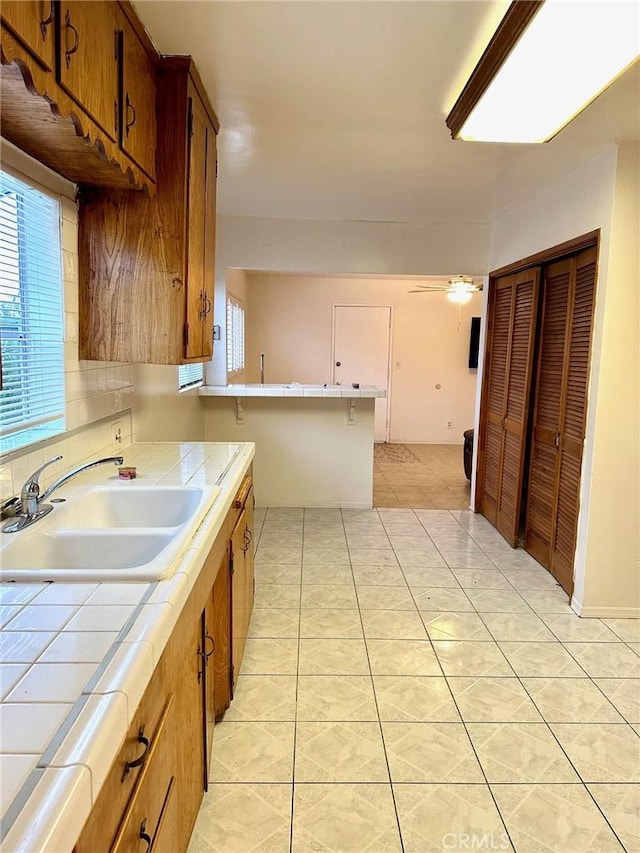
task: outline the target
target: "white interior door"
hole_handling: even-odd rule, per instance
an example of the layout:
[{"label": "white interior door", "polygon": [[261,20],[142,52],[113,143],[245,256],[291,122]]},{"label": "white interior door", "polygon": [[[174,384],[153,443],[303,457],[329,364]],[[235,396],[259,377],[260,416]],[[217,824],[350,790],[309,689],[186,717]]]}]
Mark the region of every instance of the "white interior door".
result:
[{"label": "white interior door", "polygon": [[374,385],[385,390],[388,396],[375,399],[375,441],[387,441],[391,307],[387,306],[334,306],[334,317],[333,382],[348,387],[353,383],[364,385]]}]

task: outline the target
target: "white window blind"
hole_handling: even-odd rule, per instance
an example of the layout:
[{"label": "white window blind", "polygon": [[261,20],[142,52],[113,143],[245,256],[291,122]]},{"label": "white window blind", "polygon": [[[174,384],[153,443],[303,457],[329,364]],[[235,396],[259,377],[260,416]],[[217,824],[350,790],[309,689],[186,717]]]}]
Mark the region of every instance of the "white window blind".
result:
[{"label": "white window blind", "polygon": [[180,391],[199,386],[203,384],[204,376],[204,368],[202,363],[191,363],[193,364],[181,365],[178,369],[178,386]]},{"label": "white window blind", "polygon": [[0,447],[3,453],[62,432],[65,427],[65,413],[62,293],[59,202],[2,170],[0,174],[0,330],[2,361],[2,389],[0,393]]},{"label": "white window blind", "polygon": [[227,312],[226,316],[227,332],[227,374],[230,375],[238,373],[244,369],[245,357],[245,333],[244,326],[245,312],[243,307],[239,300],[232,296],[227,295]]}]

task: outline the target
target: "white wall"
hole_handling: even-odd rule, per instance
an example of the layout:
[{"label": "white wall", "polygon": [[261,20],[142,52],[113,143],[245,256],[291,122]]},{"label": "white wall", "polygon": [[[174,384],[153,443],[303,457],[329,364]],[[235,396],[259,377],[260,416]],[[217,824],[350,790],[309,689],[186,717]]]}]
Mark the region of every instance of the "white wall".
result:
[{"label": "white wall", "polygon": [[[476,371],[467,368],[471,317],[481,313],[481,294],[476,294],[467,306],[455,306],[441,293],[408,293],[419,282],[407,279],[323,276],[301,276],[267,273],[247,273],[247,382],[259,382],[259,353],[266,353],[266,381],[273,383],[320,383],[332,381],[332,337],[333,305],[392,305],[391,383],[390,394],[390,441],[462,444],[462,432],[473,424]],[[448,420],[453,421],[453,429],[446,428]]]},{"label": "white wall", "polygon": [[637,526],[640,510],[638,494],[638,212],[637,143],[608,149],[540,193],[526,203],[508,211],[495,221],[492,235],[490,269],[494,269],[598,228],[601,233],[588,407],[575,570],[574,609],[587,615],[640,615]]},{"label": "white wall", "polygon": [[640,616],[640,283],[640,144],[621,143],[619,147],[606,290],[601,296],[597,330],[599,345],[598,359],[593,362],[591,379],[596,404],[590,415],[590,427],[593,437],[593,448],[589,465],[585,472],[590,498],[582,525],[584,533],[577,556],[585,562],[585,570],[576,591],[583,613],[596,615],[603,609],[633,609]]},{"label": "white wall", "polygon": [[167,365],[136,365],[134,371],[137,393],[137,402],[133,415],[133,440],[138,441],[204,441],[205,418],[202,405],[198,397],[197,388],[178,393],[178,367]]},{"label": "white wall", "polygon": [[207,383],[212,384],[226,384],[226,362],[224,337],[226,276],[228,268],[240,268],[245,270],[378,275],[447,275],[453,272],[469,274],[488,270],[490,226],[476,223],[416,225],[407,223],[318,221],[219,216],[217,222],[216,296],[214,313],[215,323],[222,325],[222,340],[214,346],[214,362],[207,368]]},{"label": "white wall", "polygon": [[254,482],[256,501],[259,506],[286,506],[368,508],[372,506],[373,474],[374,398],[355,399],[355,422],[348,423],[348,400],[340,398],[284,398],[244,397],[243,402],[243,423],[236,423],[236,397],[202,397],[207,419],[206,440],[255,441]]}]

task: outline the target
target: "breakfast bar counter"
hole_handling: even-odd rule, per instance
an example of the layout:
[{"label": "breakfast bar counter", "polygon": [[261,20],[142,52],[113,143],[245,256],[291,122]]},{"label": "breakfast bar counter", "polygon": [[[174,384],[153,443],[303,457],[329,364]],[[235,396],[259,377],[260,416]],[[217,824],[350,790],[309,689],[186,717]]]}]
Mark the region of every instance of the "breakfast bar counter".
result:
[{"label": "breakfast bar counter", "polygon": [[254,471],[256,501],[259,506],[281,506],[371,508],[373,493],[373,457],[376,399],[386,397],[386,392],[374,386],[351,387],[293,384],[254,384],[218,386],[203,386],[199,391],[206,413],[206,437],[212,440],[251,441],[256,443]]}]

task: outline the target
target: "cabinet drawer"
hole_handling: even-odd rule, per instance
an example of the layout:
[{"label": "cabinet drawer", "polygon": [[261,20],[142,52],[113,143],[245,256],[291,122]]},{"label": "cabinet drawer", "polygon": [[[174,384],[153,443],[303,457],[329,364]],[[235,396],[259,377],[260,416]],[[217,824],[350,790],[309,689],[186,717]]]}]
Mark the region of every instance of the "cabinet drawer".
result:
[{"label": "cabinet drawer", "polygon": [[135,714],[124,742],[116,758],[75,848],[76,853],[92,853],[109,850],[126,808],[149,760],[157,738],[161,732],[160,723],[168,706],[167,691],[161,667],[155,673]]},{"label": "cabinet drawer", "polygon": [[171,795],[175,779],[176,766],[175,753],[175,704],[173,694],[167,702],[151,745],[132,799],[126,811],[112,847],[112,853],[131,853],[154,848],[154,840],[164,812],[165,803]]}]

